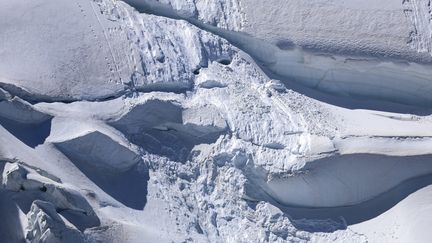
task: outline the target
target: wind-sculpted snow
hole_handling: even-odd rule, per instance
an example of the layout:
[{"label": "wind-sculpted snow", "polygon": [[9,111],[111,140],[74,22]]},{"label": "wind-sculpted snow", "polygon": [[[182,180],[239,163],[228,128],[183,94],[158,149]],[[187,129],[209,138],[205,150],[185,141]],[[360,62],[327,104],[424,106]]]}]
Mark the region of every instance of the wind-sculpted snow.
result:
[{"label": "wind-sculpted snow", "polygon": [[[419,2],[397,2],[390,0],[365,4],[355,0],[340,2],[314,0],[309,2],[235,0],[225,1],[82,0],[66,1],[37,0],[31,3],[8,1],[0,2],[0,15],[8,17],[0,33],[0,75],[0,213],[8,223],[0,226],[0,241],[11,242],[332,242],[406,242],[410,239],[427,242],[430,205],[432,127],[430,90],[432,86],[429,56],[415,52],[404,40],[411,25],[402,10]],[[400,111],[404,109],[424,115],[383,112],[380,105]],[[394,29],[384,31],[385,18]],[[329,13],[339,10],[338,20]],[[351,109],[353,104],[369,109]]]}]

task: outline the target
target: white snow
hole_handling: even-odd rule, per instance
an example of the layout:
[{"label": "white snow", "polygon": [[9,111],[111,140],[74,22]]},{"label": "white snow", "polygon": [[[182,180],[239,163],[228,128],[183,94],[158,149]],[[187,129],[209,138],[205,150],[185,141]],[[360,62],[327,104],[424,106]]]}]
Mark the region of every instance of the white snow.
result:
[{"label": "white snow", "polygon": [[412,48],[421,53],[428,53],[432,54],[432,39],[431,41],[432,33],[432,8],[430,0],[424,1],[412,0],[414,1],[403,1],[405,9],[404,11],[406,16],[410,21],[412,25],[412,30],[410,34],[409,44]]},{"label": "white snow", "polygon": [[305,2],[292,1],[218,0],[213,1],[141,0],[114,1],[110,0],[37,0],[30,2],[19,0],[0,2],[0,199],[0,212],[6,223],[0,227],[0,241],[11,242],[353,242],[429,242],[432,129],[432,79],[430,47],[430,4],[426,1],[313,0]]}]

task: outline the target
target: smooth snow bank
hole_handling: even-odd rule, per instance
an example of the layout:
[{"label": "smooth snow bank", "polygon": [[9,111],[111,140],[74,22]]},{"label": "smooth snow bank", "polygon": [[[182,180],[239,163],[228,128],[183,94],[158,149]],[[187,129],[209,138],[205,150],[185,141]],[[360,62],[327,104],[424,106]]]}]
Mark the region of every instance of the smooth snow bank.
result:
[{"label": "smooth snow bank", "polygon": [[350,229],[362,234],[368,234],[370,242],[429,242],[430,238],[430,231],[431,217],[426,216],[431,214],[432,207],[430,204],[432,197],[432,186],[428,186],[413,193],[386,212],[369,221],[350,226]]},{"label": "smooth snow bank", "polygon": [[242,0],[241,5],[246,23],[243,31],[255,37],[266,40],[281,47],[297,44],[306,48],[327,52],[343,54],[357,54],[361,56],[375,56],[399,58],[415,61],[421,61],[432,62],[431,53],[419,53],[417,48],[409,48],[415,45],[420,41],[430,39],[428,27],[430,15],[427,11],[427,1],[410,1],[388,0],[379,1],[369,0],[362,1],[358,0],[349,0],[343,1],[331,0],[327,1],[315,0],[300,2],[293,0],[282,1],[276,0],[263,1],[255,0]]},{"label": "smooth snow bank", "polygon": [[[350,137],[339,139],[334,139],[334,147],[337,148],[338,152],[343,155],[350,154],[379,154],[391,156],[405,156],[426,155],[431,154],[430,148],[432,147],[432,140],[429,136],[428,138],[414,137],[405,138],[401,137],[366,137]],[[370,144],[374,144],[374,146],[370,146]]]},{"label": "smooth snow bank", "polygon": [[375,155],[359,154],[354,155],[335,156],[309,163],[300,171],[296,175],[272,180],[268,182],[269,194],[273,196],[277,201],[287,206],[314,207],[335,207],[350,206],[361,203],[374,198],[381,194],[386,192],[407,180],[432,173],[432,166],[430,163],[431,156],[396,157]]}]

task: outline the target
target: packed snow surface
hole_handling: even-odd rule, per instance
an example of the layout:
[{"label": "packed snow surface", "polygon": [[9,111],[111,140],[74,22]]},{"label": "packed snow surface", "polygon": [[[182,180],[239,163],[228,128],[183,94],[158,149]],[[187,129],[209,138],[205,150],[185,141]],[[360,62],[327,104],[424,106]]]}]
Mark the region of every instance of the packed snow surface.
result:
[{"label": "packed snow surface", "polygon": [[5,221],[0,227],[0,242],[331,242],[428,242],[431,235],[428,228],[432,212],[432,14],[431,1],[409,0],[362,1],[356,0],[267,1],[247,0],[33,0],[2,0],[0,7],[0,213]]}]

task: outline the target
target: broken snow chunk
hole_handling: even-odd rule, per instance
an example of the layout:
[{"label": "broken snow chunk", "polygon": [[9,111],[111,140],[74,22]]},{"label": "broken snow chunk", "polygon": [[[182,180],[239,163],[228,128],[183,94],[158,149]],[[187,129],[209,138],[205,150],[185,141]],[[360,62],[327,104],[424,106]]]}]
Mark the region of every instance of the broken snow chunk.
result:
[{"label": "broken snow chunk", "polygon": [[[18,163],[6,163],[4,167],[2,178],[2,183],[3,187],[7,190],[14,191],[33,190],[37,190],[46,191],[45,183],[49,183],[60,182],[58,178],[51,176],[46,172],[41,170],[35,170],[26,167]],[[48,175],[48,177],[45,176]]]},{"label": "broken snow chunk", "polygon": [[[92,208],[85,198],[78,192],[72,189],[62,187],[55,182],[41,175],[31,168],[28,168],[18,163],[6,163],[3,170],[2,181],[3,188],[11,192],[16,192],[25,197],[29,196],[33,197],[30,202],[36,199],[42,199],[49,202],[50,206],[52,203],[55,210],[61,211],[63,216],[67,218],[75,227],[81,230],[99,225],[100,223],[99,219],[94,212]],[[56,219],[54,221],[59,222],[58,215],[49,213],[50,218]],[[42,203],[44,207],[49,204]],[[37,202],[34,206],[38,206]]]},{"label": "broken snow chunk", "polygon": [[46,190],[47,194],[52,198],[55,203],[56,208],[67,210],[72,210],[84,213],[86,215],[95,215],[92,208],[83,196],[78,192],[74,190],[56,185],[52,184],[46,184]]},{"label": "broken snow chunk", "polygon": [[64,242],[72,243],[79,242],[83,242],[84,240],[83,234],[75,228],[72,227],[66,224],[62,217],[56,212],[56,209],[53,204],[43,201],[38,200],[34,201],[28,214],[27,213],[28,223],[26,230],[26,239],[31,242],[53,242],[51,243]]},{"label": "broken snow chunk", "polygon": [[16,191],[20,191],[22,188],[23,181],[26,180],[26,176],[28,172],[27,170],[26,170],[18,164],[16,163],[6,163],[4,167],[2,178],[2,183],[3,187],[7,190]]},{"label": "broken snow chunk", "polygon": [[265,86],[265,87],[269,89],[273,89],[279,92],[283,92],[286,91],[286,87],[285,86],[280,80],[276,80],[272,79],[273,80],[268,81]]},{"label": "broken snow chunk", "polygon": [[4,169],[2,179],[3,188],[7,190],[13,191],[34,190],[39,190],[44,187],[43,182],[37,177],[41,177],[40,175],[30,171],[17,163],[6,163]]}]

